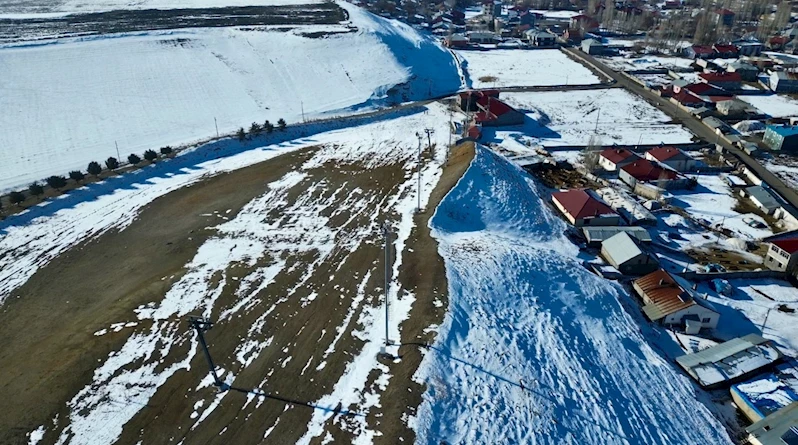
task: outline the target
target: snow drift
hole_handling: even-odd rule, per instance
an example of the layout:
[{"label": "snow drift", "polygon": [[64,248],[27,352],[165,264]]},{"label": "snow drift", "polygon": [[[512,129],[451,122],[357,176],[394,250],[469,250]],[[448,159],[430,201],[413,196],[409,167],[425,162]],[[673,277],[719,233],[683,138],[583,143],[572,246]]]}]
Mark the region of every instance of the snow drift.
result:
[{"label": "snow drift", "polygon": [[[153,32],[130,35],[115,35],[0,46],[0,64],[3,68],[0,123],[0,190],[18,187],[53,174],[63,174],[72,169],[85,169],[89,161],[117,157],[116,143],[121,157],[166,145],[177,145],[215,136],[215,122],[223,134],[252,123],[283,118],[290,123],[309,118],[352,113],[354,109],[373,108],[396,102],[418,99],[457,90],[460,84],[454,60],[444,48],[405,25],[377,17],[344,3],[356,32],[317,38],[303,37],[302,32],[318,32],[320,27],[300,26],[294,30],[216,28]],[[344,31],[345,26],[333,25],[321,30]]]},{"label": "snow drift", "polygon": [[430,224],[446,264],[450,296],[449,309],[435,345],[427,353],[416,377],[426,383],[428,388],[414,423],[419,443],[554,443],[655,444],[684,443],[731,443],[724,428],[698,399],[690,381],[649,346],[643,334],[655,335],[623,308],[623,302],[631,303],[618,287],[587,272],[576,260],[578,250],[563,237],[564,223],[555,218],[542,201],[533,182],[524,172],[486,149],[479,149],[470,169],[439,206]]}]

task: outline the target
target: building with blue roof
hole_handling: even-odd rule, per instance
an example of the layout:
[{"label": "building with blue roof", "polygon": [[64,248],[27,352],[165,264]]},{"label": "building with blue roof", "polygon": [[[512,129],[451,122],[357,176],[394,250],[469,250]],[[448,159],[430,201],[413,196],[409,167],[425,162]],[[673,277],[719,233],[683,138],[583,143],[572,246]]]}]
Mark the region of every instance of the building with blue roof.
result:
[{"label": "building with blue roof", "polygon": [[788,382],[773,374],[766,374],[746,382],[733,385],[730,390],[733,401],[739,410],[753,423],[757,422],[798,400],[798,393]]},{"label": "building with blue roof", "polygon": [[785,150],[794,150],[798,149],[798,126],[782,125],[768,125],[762,140],[770,149],[778,151]]}]

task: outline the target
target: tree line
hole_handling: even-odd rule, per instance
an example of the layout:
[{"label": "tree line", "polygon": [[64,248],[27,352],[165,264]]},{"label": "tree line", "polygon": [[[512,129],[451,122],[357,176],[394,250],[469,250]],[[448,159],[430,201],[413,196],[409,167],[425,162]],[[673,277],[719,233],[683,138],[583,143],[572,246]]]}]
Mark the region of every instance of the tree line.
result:
[{"label": "tree line", "polygon": [[[89,176],[97,178],[104,170],[103,165],[96,161],[91,161],[86,168],[86,173],[80,170],[72,170],[66,176],[60,175],[53,175],[47,178],[42,182],[54,190],[59,191],[68,185],[68,178],[79,184]],[[236,133],[236,138],[243,143],[248,137],[256,137],[262,134],[270,134],[276,131],[285,131],[287,127],[286,121],[280,117],[276,126],[267,120],[261,125],[255,122],[251,124],[248,134],[242,126]],[[29,197],[41,197],[45,192],[44,185],[37,180],[27,187],[27,197],[24,191],[13,191],[8,194],[9,204],[19,207]],[[136,166],[145,160],[151,163],[156,161],[159,155],[155,150],[149,149],[140,156],[134,153],[127,156],[128,165]],[[105,169],[112,171],[121,167],[120,160],[114,157],[109,157],[104,162]],[[167,156],[175,150],[170,146],[165,146],[160,148],[160,156]],[[2,209],[2,201],[0,201],[0,209]]]}]

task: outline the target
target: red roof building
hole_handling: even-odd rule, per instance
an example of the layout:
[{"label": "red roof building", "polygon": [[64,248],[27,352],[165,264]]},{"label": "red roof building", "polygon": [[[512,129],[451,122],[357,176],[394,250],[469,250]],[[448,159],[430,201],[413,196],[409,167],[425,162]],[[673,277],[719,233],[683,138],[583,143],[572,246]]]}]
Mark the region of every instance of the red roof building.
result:
[{"label": "red roof building", "polygon": [[657,162],[677,171],[687,171],[694,170],[699,163],[692,157],[680,149],[675,147],[667,146],[660,146],[652,149],[646,152],[645,157],[646,159]]},{"label": "red roof building", "polygon": [[524,121],[524,114],[516,110],[499,99],[491,96],[483,96],[478,99],[477,105],[481,111],[477,112],[474,117],[475,122],[484,126],[504,126],[521,125]]},{"label": "red roof building", "polygon": [[685,89],[681,89],[680,91],[673,94],[672,99],[678,102],[683,105],[693,107],[697,107],[702,105],[707,102],[695,94]]},{"label": "red roof building", "polygon": [[731,57],[735,57],[738,55],[739,51],[738,47],[734,45],[728,44],[713,44],[713,49],[717,52],[720,57],[726,58]]},{"label": "red roof building", "polygon": [[479,111],[479,106],[480,100],[484,104],[487,97],[498,98],[501,91],[494,89],[489,89],[487,90],[471,90],[458,93],[458,104],[463,111]]},{"label": "red roof building", "polygon": [[742,81],[741,75],[737,72],[725,72],[721,73],[701,73],[698,75],[701,80],[706,83],[713,84],[721,86],[726,83],[738,83]]},{"label": "red roof building", "polygon": [[640,156],[633,152],[622,148],[612,148],[603,150],[599,155],[599,165],[606,170],[610,171],[614,171],[623,166],[640,159]]},{"label": "red roof building", "polygon": [[775,245],[784,251],[791,255],[798,252],[798,237],[790,239],[773,240],[773,244]]},{"label": "red roof building", "polygon": [[682,156],[685,154],[679,149],[674,147],[666,146],[661,146],[650,150],[646,153],[659,162],[663,162],[674,157],[678,156]]},{"label": "red roof building", "polygon": [[794,276],[798,276],[798,234],[793,232],[785,234],[778,234],[764,240],[770,242],[769,249],[765,256],[764,264],[771,270],[784,271]]},{"label": "red roof building", "polygon": [[578,227],[587,225],[596,226],[609,226],[618,225],[620,221],[619,215],[607,204],[590,189],[574,189],[565,191],[553,193],[551,199],[554,204],[563,214],[570,223]]},{"label": "red roof building", "polygon": [[676,179],[678,175],[675,171],[669,169],[665,169],[655,164],[646,158],[641,160],[631,163],[621,168],[619,172],[619,178],[633,188],[639,182],[652,182],[664,180],[668,181]]}]

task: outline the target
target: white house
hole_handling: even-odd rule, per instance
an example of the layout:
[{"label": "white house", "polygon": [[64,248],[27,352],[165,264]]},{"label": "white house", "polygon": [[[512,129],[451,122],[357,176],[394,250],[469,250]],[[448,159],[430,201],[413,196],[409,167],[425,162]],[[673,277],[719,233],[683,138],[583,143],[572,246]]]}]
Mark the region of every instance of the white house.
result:
[{"label": "white house", "polygon": [[687,171],[694,171],[698,164],[698,161],[676,147],[662,146],[650,150],[645,153],[645,158],[649,160],[658,162],[669,167],[674,170],[682,172]]},{"label": "white house", "polygon": [[604,149],[599,155],[599,166],[608,171],[615,171],[622,167],[641,158],[637,154],[626,149],[618,148]]},{"label": "white house", "polygon": [[633,286],[644,302],[643,311],[650,320],[668,326],[678,326],[684,329],[687,334],[696,334],[703,328],[713,329],[717,327],[720,315],[709,302],[701,298],[694,297],[687,282],[661,269],[633,281]]}]

